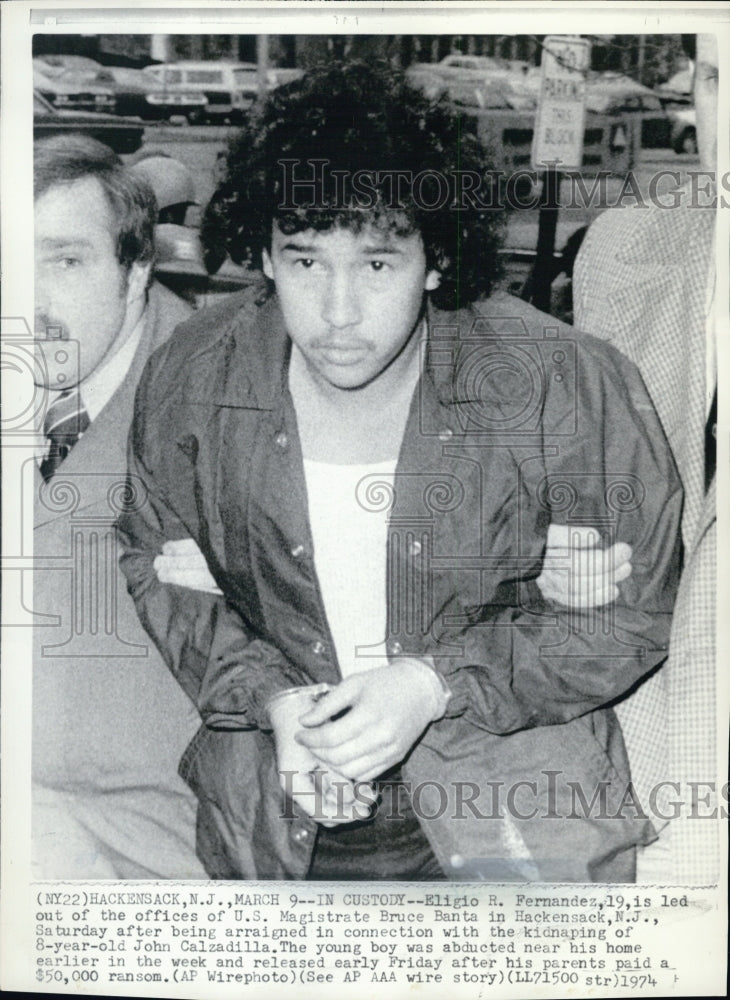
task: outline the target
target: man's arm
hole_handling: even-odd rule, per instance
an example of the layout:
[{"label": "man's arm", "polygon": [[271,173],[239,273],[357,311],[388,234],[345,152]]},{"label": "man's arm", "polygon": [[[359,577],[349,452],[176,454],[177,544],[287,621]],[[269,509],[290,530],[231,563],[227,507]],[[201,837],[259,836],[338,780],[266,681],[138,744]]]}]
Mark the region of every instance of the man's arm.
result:
[{"label": "man's arm", "polygon": [[[607,549],[600,548],[600,533],[594,528],[572,527],[551,524],[548,529],[546,547],[541,573],[536,582],[543,597],[568,607],[598,607],[615,600],[618,595],[618,584],[631,575],[631,547],[619,541]],[[162,554],[156,557],[153,564],[159,581],[219,595],[222,593],[209,570],[204,556],[192,538],[163,543]]]},{"label": "man's arm", "polygon": [[[636,367],[616,351],[586,338],[581,353],[577,434],[558,439],[546,443],[544,465],[539,475],[529,475],[529,464],[523,463],[520,487],[529,497],[528,504],[545,510],[551,523],[611,526],[612,541],[620,540],[632,547],[632,575],[624,581],[615,600],[601,607],[566,608],[544,599],[533,577],[505,579],[498,590],[501,600],[479,608],[468,628],[445,634],[444,639],[462,644],[461,656],[441,655],[438,646],[433,651],[433,663],[454,693],[446,715],[466,713],[471,721],[499,734],[536,725],[560,723],[605,705],[625,692],[666,657],[672,609],[681,566],[679,523],[682,505],[681,488],[669,447]],[[560,510],[572,490],[575,495],[566,509]]]},{"label": "man's arm", "polygon": [[155,471],[164,464],[165,449],[170,448],[167,430],[156,422],[155,375],[164,362],[165,349],[151,360],[138,390],[129,445],[129,492],[134,501],[118,521],[125,549],[120,562],[141,621],[182,687],[197,705],[206,724],[218,728],[246,728],[269,724],[265,706],[274,693],[310,680],[276,648],[258,636],[220,594],[160,582],[154,568],[155,560],[162,555],[165,543],[200,536],[199,526],[183,521],[167,501]]},{"label": "man's arm", "polygon": [[599,607],[616,600],[619,595],[619,584],[631,575],[631,547],[619,541],[608,548],[601,547],[600,533],[595,527],[572,526],[552,524],[548,528],[546,546],[541,572],[535,581],[543,598],[568,607]]},{"label": "man's arm", "polygon": [[153,564],[157,578],[162,583],[175,584],[195,590],[221,595],[222,593],[210,571],[202,553],[192,537],[175,541],[168,541],[163,544],[162,553],[155,558]]}]

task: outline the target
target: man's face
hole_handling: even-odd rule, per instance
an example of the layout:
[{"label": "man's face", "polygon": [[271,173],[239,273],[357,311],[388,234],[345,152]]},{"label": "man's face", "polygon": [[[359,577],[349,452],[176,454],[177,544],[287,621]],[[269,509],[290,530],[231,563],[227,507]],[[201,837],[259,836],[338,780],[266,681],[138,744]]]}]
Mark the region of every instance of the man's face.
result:
[{"label": "man's face", "polygon": [[717,124],[718,102],[718,48],[716,36],[709,34],[697,34],[696,39],[696,60],[694,80],[694,95],[696,111],[698,150],[701,163],[706,170],[717,170]]},{"label": "man's face", "polygon": [[51,388],[68,388],[87,377],[122,345],[138,320],[144,305],[147,267],[136,264],[128,271],[120,265],[116,255],[116,231],[112,212],[99,181],[93,177],[86,177],[76,181],[51,187],[35,201],[35,328],[38,382]]},{"label": "man's face", "polygon": [[417,327],[425,290],[434,290],[440,281],[438,271],[428,271],[421,235],[396,236],[368,226],[358,233],[338,228],[324,232],[308,230],[286,236],[274,224],[270,254],[264,251],[264,272],[275,282],[288,333],[303,355],[311,373],[333,388],[354,389],[367,385],[383,373],[411,339]]}]

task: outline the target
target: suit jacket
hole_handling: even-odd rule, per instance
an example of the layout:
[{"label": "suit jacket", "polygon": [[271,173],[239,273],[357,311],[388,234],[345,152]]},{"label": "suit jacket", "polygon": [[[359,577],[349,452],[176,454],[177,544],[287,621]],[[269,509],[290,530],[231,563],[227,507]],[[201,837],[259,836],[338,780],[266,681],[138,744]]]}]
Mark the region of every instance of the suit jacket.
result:
[{"label": "suit jacket", "polygon": [[[685,799],[685,816],[671,822],[665,834],[670,853],[667,880],[681,882],[710,882],[718,876],[718,831],[712,820],[686,817],[693,797],[687,782],[713,782],[717,775],[715,728],[715,631],[716,520],[715,484],[704,494],[705,427],[712,386],[706,384],[707,279],[714,260],[714,210],[682,205],[669,211],[658,208],[616,209],[605,212],[590,228],[577,259],[574,275],[575,322],[578,326],[612,342],[638,365],[672,448],[685,492],[682,526],[685,557],[666,666],[618,708],[635,782],[644,801],[660,780],[675,782],[680,786],[666,789],[675,803]],[[668,820],[677,807],[667,800],[662,810]],[[713,805],[699,805],[699,815],[708,814]],[[703,800],[708,790],[703,783],[698,796]]]},{"label": "suit jacket", "polygon": [[40,618],[34,630],[33,696],[33,802],[34,864],[38,876],[58,878],[200,877],[204,874],[194,854],[194,801],[176,772],[177,764],[199,721],[197,712],[171,676],[140,625],[119,571],[115,519],[125,502],[126,448],[136,386],[148,357],[191,312],[187,306],[164,288],[151,286],[142,340],[124,381],[47,485],[34,462],[34,611]]}]

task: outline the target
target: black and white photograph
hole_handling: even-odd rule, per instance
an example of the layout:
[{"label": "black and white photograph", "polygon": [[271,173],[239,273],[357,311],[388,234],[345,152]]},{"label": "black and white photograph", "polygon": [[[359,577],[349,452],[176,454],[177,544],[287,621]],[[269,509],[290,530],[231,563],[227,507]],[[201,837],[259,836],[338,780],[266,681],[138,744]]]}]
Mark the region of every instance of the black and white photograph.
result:
[{"label": "black and white photograph", "polygon": [[717,388],[730,351],[728,296],[728,82],[730,15],[722,5],[652,9],[463,6],[370,4],[8,5],[3,12],[2,610],[3,990],[174,997],[267,996],[457,997],[725,995],[728,684],[723,668],[726,526],[716,518],[728,488],[727,422]]}]

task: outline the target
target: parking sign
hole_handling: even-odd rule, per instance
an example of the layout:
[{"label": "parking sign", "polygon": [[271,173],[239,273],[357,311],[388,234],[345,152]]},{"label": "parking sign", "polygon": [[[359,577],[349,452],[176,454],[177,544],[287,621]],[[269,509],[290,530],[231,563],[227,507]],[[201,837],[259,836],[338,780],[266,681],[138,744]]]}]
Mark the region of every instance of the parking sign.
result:
[{"label": "parking sign", "polygon": [[586,76],[590,62],[590,42],[585,39],[563,36],[548,36],[543,43],[541,67],[541,87],[533,135],[532,164],[534,169],[540,170],[552,167],[558,170],[577,169],[582,166],[586,97]]}]

